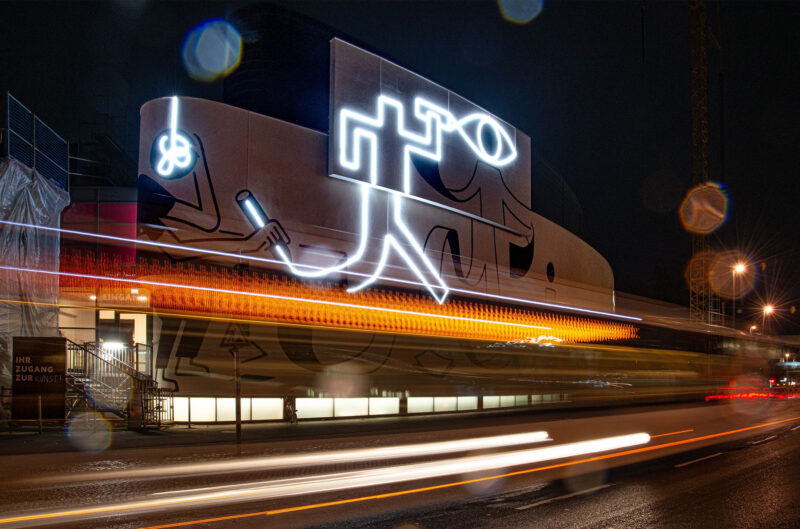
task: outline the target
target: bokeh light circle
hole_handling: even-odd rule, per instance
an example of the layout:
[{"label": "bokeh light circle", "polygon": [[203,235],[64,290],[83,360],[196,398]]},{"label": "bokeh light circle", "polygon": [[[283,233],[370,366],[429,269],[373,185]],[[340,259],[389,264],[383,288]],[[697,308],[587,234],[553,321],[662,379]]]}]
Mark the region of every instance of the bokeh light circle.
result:
[{"label": "bokeh light circle", "polygon": [[[709,250],[699,252],[692,256],[685,270],[685,281],[690,290],[696,287],[703,287],[708,285],[709,281],[709,271],[715,258],[715,254]],[[697,284],[690,281],[694,273],[701,279]]]},{"label": "bokeh light circle", "polygon": [[[740,299],[752,291],[756,281],[756,265],[751,259],[737,251],[727,251],[717,253],[712,260],[709,272],[710,287],[718,296],[729,299]],[[741,272],[734,272],[737,264],[743,265]]]},{"label": "bokeh light circle", "polygon": [[66,433],[68,439],[71,444],[82,451],[89,452],[101,452],[109,447],[112,439],[112,427],[110,423],[98,413],[89,411],[75,414],[70,420],[67,426]]},{"label": "bokeh light circle", "polygon": [[689,190],[680,207],[680,215],[684,228],[689,232],[701,234],[711,234],[725,222],[727,214],[728,198],[720,184],[709,182],[695,187]]},{"label": "bokeh light circle", "polygon": [[228,75],[237,68],[241,60],[242,40],[240,33],[228,22],[220,19],[214,19],[205,22],[188,33],[183,45],[182,52],[183,63],[189,76],[197,81],[210,82]]},{"label": "bokeh light circle", "polygon": [[498,6],[504,19],[511,22],[519,24],[524,24],[529,22],[538,16],[541,12],[544,6],[544,0],[498,0]]}]

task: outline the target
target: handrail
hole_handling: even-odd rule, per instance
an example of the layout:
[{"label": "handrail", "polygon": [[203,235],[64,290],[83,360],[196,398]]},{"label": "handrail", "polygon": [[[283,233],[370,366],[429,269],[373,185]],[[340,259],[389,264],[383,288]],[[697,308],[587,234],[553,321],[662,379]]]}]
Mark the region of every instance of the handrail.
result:
[{"label": "handrail", "polygon": [[[115,357],[108,358],[104,358],[102,354],[98,354],[98,348],[92,341],[82,345],[67,339],[68,345],[68,351],[70,345],[76,349],[89,356],[95,361],[112,369],[116,369],[127,375],[142,381],[152,381],[152,378],[140,372],[130,365]],[[78,366],[78,368],[85,372],[87,367],[84,362],[84,366]],[[70,360],[75,360],[68,357],[68,369],[77,367],[70,367]]]}]

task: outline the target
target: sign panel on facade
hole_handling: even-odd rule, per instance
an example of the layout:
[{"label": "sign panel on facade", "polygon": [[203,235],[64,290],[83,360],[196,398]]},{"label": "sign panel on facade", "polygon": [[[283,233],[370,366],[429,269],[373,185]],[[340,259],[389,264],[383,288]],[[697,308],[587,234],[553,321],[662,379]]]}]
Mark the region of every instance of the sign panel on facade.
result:
[{"label": "sign panel on facade", "polygon": [[37,420],[39,412],[39,399],[41,399],[41,417],[46,420],[63,420],[65,416],[66,382],[66,339],[59,337],[13,337],[12,416],[14,420]]}]

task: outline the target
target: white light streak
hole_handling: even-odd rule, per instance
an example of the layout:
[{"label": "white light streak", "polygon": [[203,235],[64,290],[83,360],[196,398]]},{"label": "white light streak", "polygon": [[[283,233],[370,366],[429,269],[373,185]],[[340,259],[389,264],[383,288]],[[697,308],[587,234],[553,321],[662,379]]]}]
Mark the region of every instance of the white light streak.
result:
[{"label": "white light streak", "polygon": [[[167,249],[171,249],[201,254],[217,256],[270,264],[285,265],[284,261],[250,255],[211,250],[181,245],[106,235],[11,221],[0,220],[0,224],[10,225],[14,226],[95,238],[144,246]],[[641,317],[613,313],[573,306],[531,300],[527,299],[456,288],[450,288],[451,291],[471,296],[480,297],[546,308],[563,310],[632,321],[642,321]],[[378,276],[383,280],[411,286],[424,286],[424,283],[385,276]],[[325,269],[311,265],[299,264],[295,266],[323,271],[322,275],[325,275]],[[371,274],[348,272],[352,275],[369,278]]]},{"label": "white light streak", "polygon": [[[471,474],[580,456],[646,444],[651,440],[648,433],[632,434],[530,449],[491,454],[469,456],[433,461],[362,470],[261,482],[195,489],[188,491],[178,491],[177,496],[182,499],[195,498],[199,500],[211,500],[242,496],[275,497],[374,486],[458,475],[462,476]],[[194,496],[180,496],[180,492],[196,492],[200,490],[208,491]]]},{"label": "white light streak", "polygon": [[[307,265],[299,265],[293,264],[281,245],[277,246],[276,251],[283,262],[281,264],[287,265],[291,272],[298,276],[308,278],[320,278],[345,269],[359,262],[362,258],[366,250],[369,237],[369,220],[370,188],[365,184],[359,184],[361,188],[361,231],[359,245],[355,253],[340,264],[330,267],[325,268]],[[352,272],[348,272],[352,275],[358,275]],[[272,263],[277,261],[268,260]],[[303,271],[301,268],[307,268]]]},{"label": "white light streak", "polygon": [[462,476],[494,470],[504,472],[508,468],[585,455],[649,443],[650,437],[647,433],[632,434],[525,450],[519,450],[495,454],[471,456],[419,463],[315,475],[284,479],[178,491],[166,497],[159,494],[153,499],[73,510],[35,514],[23,517],[0,518],[0,524],[21,521],[87,516],[109,513],[116,515],[129,511],[201,504],[239,502],[247,500],[284,497],[332,491],[337,491],[451,476]]},{"label": "white light streak", "polygon": [[[211,473],[265,470],[313,465],[355,463],[367,461],[375,462],[384,459],[396,459],[437,455],[495,448],[501,448],[550,441],[546,430],[507,435],[434,442],[332,451],[280,456],[258,457],[226,461],[171,465],[162,465],[150,468],[83,473],[60,476],[59,481],[82,481],[87,479],[98,480],[152,478],[165,476],[194,475]],[[48,476],[42,480],[52,481],[54,477]]]}]

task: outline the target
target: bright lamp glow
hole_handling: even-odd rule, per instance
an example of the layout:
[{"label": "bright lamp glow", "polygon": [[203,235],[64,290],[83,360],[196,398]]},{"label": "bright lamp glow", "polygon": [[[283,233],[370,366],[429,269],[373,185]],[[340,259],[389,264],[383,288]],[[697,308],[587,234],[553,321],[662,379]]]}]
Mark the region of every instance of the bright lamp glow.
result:
[{"label": "bright lamp glow", "polygon": [[763,309],[764,313],[767,315],[769,315],[773,313],[774,311],[774,307],[771,305],[766,305]]},{"label": "bright lamp glow", "polygon": [[746,268],[744,264],[742,263],[737,263],[734,267],[734,272],[738,274],[744,272],[745,268]]}]

